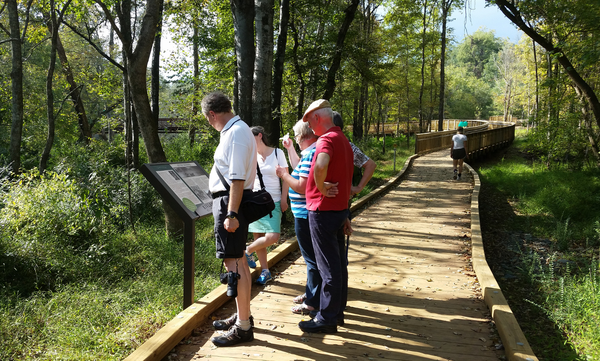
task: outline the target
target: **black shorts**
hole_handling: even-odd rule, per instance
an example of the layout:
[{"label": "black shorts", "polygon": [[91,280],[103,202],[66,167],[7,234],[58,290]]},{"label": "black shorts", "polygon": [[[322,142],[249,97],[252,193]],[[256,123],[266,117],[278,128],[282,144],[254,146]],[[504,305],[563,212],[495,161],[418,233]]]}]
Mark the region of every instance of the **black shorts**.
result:
[{"label": "black shorts", "polygon": [[246,247],[249,223],[244,218],[242,214],[238,214],[237,218],[239,222],[239,226],[235,232],[228,232],[224,227],[224,223],[228,210],[229,195],[226,195],[213,199],[213,206],[214,228],[216,247],[216,257],[221,259],[236,258],[243,258]]},{"label": "black shorts", "polygon": [[464,148],[460,148],[458,149],[453,149],[452,155],[452,159],[459,160],[464,159],[466,156],[466,152]]}]

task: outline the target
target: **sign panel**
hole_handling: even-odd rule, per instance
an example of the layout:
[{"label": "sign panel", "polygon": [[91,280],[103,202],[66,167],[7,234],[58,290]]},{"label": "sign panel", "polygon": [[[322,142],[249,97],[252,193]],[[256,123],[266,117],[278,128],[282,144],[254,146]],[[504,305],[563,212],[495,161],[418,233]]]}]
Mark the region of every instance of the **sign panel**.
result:
[{"label": "sign panel", "polygon": [[157,163],[144,164],[141,168],[141,172],[163,197],[176,212],[183,218],[188,218],[194,220],[212,213],[212,198],[209,188],[209,175],[198,163],[194,161],[189,162]]}]

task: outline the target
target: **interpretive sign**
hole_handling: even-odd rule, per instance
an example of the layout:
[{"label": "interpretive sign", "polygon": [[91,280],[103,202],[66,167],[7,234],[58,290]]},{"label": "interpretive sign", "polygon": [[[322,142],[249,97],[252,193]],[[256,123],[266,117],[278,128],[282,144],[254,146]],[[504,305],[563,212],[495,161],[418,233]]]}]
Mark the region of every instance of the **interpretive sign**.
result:
[{"label": "interpretive sign", "polygon": [[159,163],[144,164],[141,168],[141,172],[162,197],[163,201],[167,203],[178,215],[184,223],[184,284],[183,305],[184,309],[193,304],[194,300],[195,254],[195,220],[212,213],[212,196],[209,190],[209,174],[196,162],[192,160],[187,162]]},{"label": "interpretive sign", "polygon": [[188,218],[194,220],[212,213],[212,198],[209,188],[209,177],[205,170],[195,161],[187,162],[157,163],[144,164],[141,168],[141,172],[170,205],[183,219]]}]

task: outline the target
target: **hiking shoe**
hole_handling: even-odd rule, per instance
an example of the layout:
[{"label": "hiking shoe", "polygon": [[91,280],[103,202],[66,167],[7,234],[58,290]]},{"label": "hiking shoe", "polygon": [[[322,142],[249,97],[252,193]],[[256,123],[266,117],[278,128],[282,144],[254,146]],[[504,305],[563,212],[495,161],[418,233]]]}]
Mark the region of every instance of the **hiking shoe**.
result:
[{"label": "hiking shoe", "polygon": [[250,255],[244,252],[247,260],[247,262],[250,268],[256,268],[256,262],[254,260],[252,255],[250,253]]},{"label": "hiking shoe", "polygon": [[265,285],[268,281],[272,280],[272,277],[270,271],[267,269],[263,269],[260,275],[256,281],[257,284]]},{"label": "hiking shoe", "polygon": [[458,175],[457,174],[457,169],[454,169],[453,174],[453,180],[457,180]]},{"label": "hiking shoe", "polygon": [[213,338],[211,340],[215,346],[224,347],[233,346],[240,343],[245,342],[254,341],[253,332],[253,327],[246,331],[242,330],[240,326],[234,324],[227,333]]},{"label": "hiking shoe", "polygon": [[[233,315],[226,319],[222,320],[217,320],[213,321],[213,327],[217,330],[227,330],[236,323],[237,319],[237,313],[234,313]],[[249,320],[252,326],[254,326],[253,318],[252,314],[249,318]]]},{"label": "hiking shoe", "polygon": [[457,180],[461,180],[461,174],[458,174],[457,176]]}]

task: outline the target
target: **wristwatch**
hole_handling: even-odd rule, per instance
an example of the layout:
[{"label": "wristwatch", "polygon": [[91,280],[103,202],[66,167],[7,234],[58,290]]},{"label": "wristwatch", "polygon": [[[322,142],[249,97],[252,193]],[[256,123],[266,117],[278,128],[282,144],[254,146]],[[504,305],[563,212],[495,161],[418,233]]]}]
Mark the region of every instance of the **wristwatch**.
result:
[{"label": "wristwatch", "polygon": [[237,218],[237,213],[233,211],[229,211],[226,216],[226,217],[230,219],[234,219]]}]

